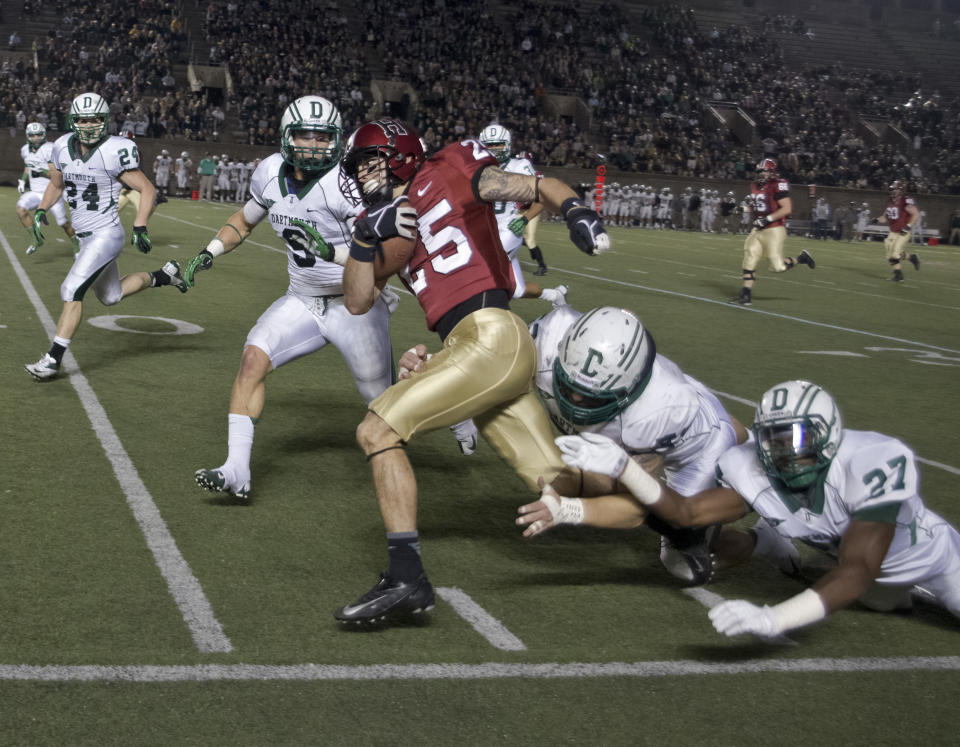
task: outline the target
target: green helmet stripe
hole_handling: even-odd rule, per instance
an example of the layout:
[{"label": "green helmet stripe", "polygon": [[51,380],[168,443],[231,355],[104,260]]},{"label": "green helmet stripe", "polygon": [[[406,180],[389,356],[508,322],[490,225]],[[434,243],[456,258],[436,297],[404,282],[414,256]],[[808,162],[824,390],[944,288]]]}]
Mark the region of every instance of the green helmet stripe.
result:
[{"label": "green helmet stripe", "polygon": [[807,415],[820,388],[812,384],[808,384],[802,393],[793,414],[799,416],[805,416]]}]

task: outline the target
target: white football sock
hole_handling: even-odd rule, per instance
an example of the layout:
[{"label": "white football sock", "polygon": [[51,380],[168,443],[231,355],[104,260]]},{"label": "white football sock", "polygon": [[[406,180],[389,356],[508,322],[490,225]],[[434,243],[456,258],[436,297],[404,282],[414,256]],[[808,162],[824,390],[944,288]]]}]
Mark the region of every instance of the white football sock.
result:
[{"label": "white football sock", "polygon": [[252,419],[247,415],[228,413],[228,458],[224,466],[231,470],[238,479],[248,480],[250,473],[250,460],[254,435],[254,424]]}]

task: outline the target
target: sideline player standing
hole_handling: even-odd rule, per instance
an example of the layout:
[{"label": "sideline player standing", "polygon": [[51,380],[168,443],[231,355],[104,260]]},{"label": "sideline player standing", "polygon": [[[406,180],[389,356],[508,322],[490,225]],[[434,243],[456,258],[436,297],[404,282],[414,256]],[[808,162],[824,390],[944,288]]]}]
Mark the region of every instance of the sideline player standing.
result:
[{"label": "sideline player standing", "polygon": [[783,247],[786,236],[785,220],[789,217],[792,207],[788,182],[777,174],[777,162],[771,158],[764,158],[756,165],[757,179],[751,185],[751,214],[753,218],[753,228],[745,240],[742,273],[743,284],[737,302],[746,306],[752,305],[752,291],[756,278],[755,271],[762,256],[766,255],[771,270],[776,273],[790,270],[798,264],[805,264],[814,270],[816,261],[805,249],[795,258],[783,256]]},{"label": "sideline player standing", "polygon": [[125,241],[125,232],[119,217],[118,198],[121,184],[138,192],[143,197],[134,219],[131,243],[144,253],[151,252],[152,243],[147,231],[147,221],[154,202],[155,188],[140,168],[140,157],[136,145],[126,138],[107,135],[109,107],[99,93],[87,92],[73,99],[67,119],[68,132],[55,141],[52,152],[50,180],[34,218],[34,231],[37,247],[43,244],[42,226],[48,225],[45,213],[65,194],[81,247],[60,290],[63,306],[50,350],[35,363],[25,365],[26,370],[38,380],[53,379],[59,372],[63,357],[82,319],[82,300],[90,287],[104,306],[116,304],[123,298],[152,286],[172,285],[185,294],[187,290],[176,261],[168,261],[160,270],[119,276],[117,260]]},{"label": "sideline player standing", "polygon": [[[49,182],[49,171],[53,148],[53,143],[46,141],[46,128],[41,122],[32,122],[26,125],[27,143],[21,147],[21,155],[24,165],[24,170],[18,182],[19,197],[16,206],[18,217],[33,239],[33,219],[30,213],[40,205],[45,190]],[[51,213],[71,241],[75,254],[79,249],[79,243],[71,223],[67,216],[65,203],[62,197],[49,208]],[[33,254],[37,249],[37,243],[30,243],[25,254]]]},{"label": "sideline player standing", "polygon": [[372,623],[433,608],[435,594],[422,565],[417,524],[417,485],[404,445],[414,436],[473,417],[482,435],[534,491],[540,478],[549,483],[560,475],[578,485],[581,475],[565,470],[552,440],[550,425],[535,393],[536,349],[525,323],[508,309],[513,286],[509,263],[503,251],[492,203],[505,200],[544,205],[564,216],[576,246],[590,255],[610,248],[599,216],[577,198],[575,191],[557,179],[506,173],[499,169],[496,158],[475,139],[451,143],[427,160],[418,134],[399,120],[383,119],[360,126],[344,159],[345,191],[368,206],[369,214],[357,221],[343,279],[348,309],[363,314],[376,297],[376,285],[386,281],[375,277],[374,260],[384,251],[381,242],[391,237],[415,238],[406,213],[412,206],[417,217],[416,240],[410,242],[409,252],[389,267],[404,266],[402,277],[426,313],[428,329],[438,331],[445,348],[423,365],[418,375],[398,382],[372,402],[357,431],[358,442],[370,461],[380,510],[387,533],[389,569],[369,592],[333,613],[343,623]]},{"label": "sideline player standing", "polygon": [[889,185],[890,195],[883,214],[877,218],[877,222],[889,224],[889,233],[884,243],[887,259],[894,272],[892,279],[895,282],[903,282],[904,278],[901,267],[901,261],[908,259],[918,271],[920,262],[917,254],[911,253],[908,257],[906,248],[910,240],[911,229],[920,217],[914,198],[905,193],[905,183],[900,180],[896,180]]}]

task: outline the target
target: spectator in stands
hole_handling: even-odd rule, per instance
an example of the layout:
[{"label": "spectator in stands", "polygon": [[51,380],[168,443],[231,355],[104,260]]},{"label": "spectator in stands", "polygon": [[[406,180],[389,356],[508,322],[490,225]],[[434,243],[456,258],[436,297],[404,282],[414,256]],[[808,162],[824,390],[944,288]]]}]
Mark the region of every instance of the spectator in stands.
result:
[{"label": "spectator in stands", "polygon": [[817,198],[813,212],[814,224],[814,228],[813,239],[826,240],[828,235],[828,228],[831,211],[829,205],[823,197]]}]

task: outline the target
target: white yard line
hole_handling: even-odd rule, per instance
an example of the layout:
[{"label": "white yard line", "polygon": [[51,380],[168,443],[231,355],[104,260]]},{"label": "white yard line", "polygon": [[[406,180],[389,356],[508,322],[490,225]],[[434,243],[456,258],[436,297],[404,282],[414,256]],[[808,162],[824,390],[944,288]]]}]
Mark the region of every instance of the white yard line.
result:
[{"label": "white yard line", "polygon": [[[204,653],[219,653],[232,651],[232,646],[215,616],[211,606],[195,576],[180,552],[153,499],[144,484],[91,386],[81,372],[73,355],[68,351],[64,357],[69,382],[76,391],[93,429],[105,452],[128,503],[152,553],[156,563],[189,629],[198,650]],[[55,324],[13,251],[5,235],[0,230],[0,241],[23,288],[50,339],[55,335]],[[24,371],[24,386],[58,386],[54,383],[30,383]]]},{"label": "white yard line", "polygon": [[597,663],[593,662],[500,663],[463,664],[457,663],[400,665],[390,664],[357,666],[304,664],[279,665],[227,664],[155,666],[149,665],[106,666],[97,665],[57,666],[0,665],[0,680],[60,682],[68,681],[147,682],[250,681],[353,681],[420,680],[541,679],[584,679],[614,677],[646,677],[725,675],[773,673],[856,673],[960,670],[960,656],[903,657],[747,659],[734,662],[709,662],[690,660]]},{"label": "white yard line", "polygon": [[465,620],[484,638],[493,646],[503,651],[525,651],[526,647],[524,643],[507,629],[502,623],[487,612],[468,595],[457,587],[438,587],[435,592],[446,602],[451,605],[456,613]]},{"label": "white yard line", "polygon": [[783,314],[767,311],[753,307],[743,307],[726,301],[692,295],[610,278],[599,275],[582,273],[557,267],[557,272],[613,284],[664,295],[687,299],[720,306],[737,312],[754,313],[787,320],[816,327],[826,328],[858,335],[897,342],[944,352],[960,354],[960,350],[943,347],[908,339],[894,337],[877,333],[815,321]]}]

